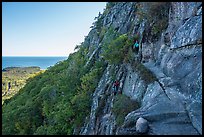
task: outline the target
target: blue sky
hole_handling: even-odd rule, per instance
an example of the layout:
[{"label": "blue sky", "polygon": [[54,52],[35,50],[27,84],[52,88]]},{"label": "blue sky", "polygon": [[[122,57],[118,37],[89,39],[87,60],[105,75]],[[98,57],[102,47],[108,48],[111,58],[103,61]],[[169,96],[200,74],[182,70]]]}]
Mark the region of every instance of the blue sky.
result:
[{"label": "blue sky", "polygon": [[90,28],[95,20],[94,19],[100,11],[102,13],[105,7],[106,3],[104,2],[15,2],[3,2],[2,5],[2,55],[5,56],[67,56],[74,51],[74,47],[84,41],[84,37],[88,35]]}]

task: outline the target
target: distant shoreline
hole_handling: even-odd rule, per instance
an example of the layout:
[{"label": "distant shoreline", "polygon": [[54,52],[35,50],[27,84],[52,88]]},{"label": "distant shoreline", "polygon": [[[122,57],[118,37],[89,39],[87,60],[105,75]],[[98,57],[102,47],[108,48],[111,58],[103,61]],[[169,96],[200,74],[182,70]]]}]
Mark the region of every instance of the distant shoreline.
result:
[{"label": "distant shoreline", "polygon": [[47,70],[47,68],[45,69],[41,68],[38,66],[29,66],[27,67],[10,67],[2,68],[2,71],[6,71],[12,69],[22,69],[35,68],[39,68],[41,70]]},{"label": "distant shoreline", "polygon": [[2,56],[2,70],[9,67],[21,67],[19,68],[28,67],[40,67],[40,70],[46,70],[50,67],[55,65],[57,63],[61,61],[63,61],[67,59],[69,57],[61,56],[56,56],[58,57],[54,56]]},{"label": "distant shoreline", "polygon": [[42,69],[38,66],[29,66],[27,67],[10,67],[2,68],[2,71],[5,71],[13,69],[25,69],[34,68],[42,70],[45,70],[43,69]]}]

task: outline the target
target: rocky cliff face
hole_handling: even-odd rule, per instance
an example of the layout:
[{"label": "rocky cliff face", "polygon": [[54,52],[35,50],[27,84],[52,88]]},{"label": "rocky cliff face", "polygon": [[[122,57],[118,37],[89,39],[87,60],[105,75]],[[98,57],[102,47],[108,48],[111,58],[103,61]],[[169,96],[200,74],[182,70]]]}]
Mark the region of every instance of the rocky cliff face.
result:
[{"label": "rocky cliff face", "polygon": [[[111,28],[121,34],[126,34],[129,36],[139,35],[139,41],[140,45],[138,54],[134,53],[134,60],[128,64],[124,62],[119,65],[108,65],[93,95],[93,100],[91,108],[91,114],[87,117],[85,123],[78,134],[101,134],[110,135],[115,134],[119,135],[124,134],[142,134],[135,128],[141,125],[136,125],[137,120],[141,117],[147,120],[149,126],[143,134],[152,134],[156,135],[167,134],[176,134],[180,135],[189,134],[202,134],[202,73],[201,69],[202,65],[202,2],[175,2],[167,3],[119,2],[117,3],[109,3],[106,8],[103,14],[99,15],[98,22],[95,24],[84,42],[89,48],[87,65],[96,60],[103,58],[101,55],[102,51],[101,48],[104,42],[108,41],[106,34],[107,30]],[[132,100],[139,102],[140,106],[127,114],[122,125],[118,125],[116,121],[117,114],[113,114],[113,104],[116,97],[112,93],[113,80],[111,75],[115,74],[115,78],[120,80],[120,88],[123,94],[127,96]],[[142,63],[142,66],[149,70],[157,78],[147,83],[134,66],[134,64]],[[100,108],[100,114],[97,113]],[[103,101],[103,105],[99,104]]]}]

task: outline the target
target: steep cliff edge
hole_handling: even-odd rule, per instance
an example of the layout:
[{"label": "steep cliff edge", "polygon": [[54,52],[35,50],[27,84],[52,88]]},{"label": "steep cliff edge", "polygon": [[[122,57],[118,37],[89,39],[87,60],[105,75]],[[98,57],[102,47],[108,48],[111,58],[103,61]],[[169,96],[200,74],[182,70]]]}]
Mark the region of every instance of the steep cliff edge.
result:
[{"label": "steep cliff edge", "polygon": [[[202,44],[202,2],[108,2],[103,13],[98,15],[89,34],[85,38],[84,42],[76,46],[76,52],[70,54],[67,60],[58,63],[41,74],[28,80],[26,85],[22,88],[18,94],[6,101],[2,107],[2,134],[37,135],[68,135],[72,134],[89,135],[135,135],[139,134],[158,135],[195,135],[202,134]],[[115,80],[119,80],[120,84],[116,95],[113,94],[113,84]],[[138,52],[131,48],[137,39],[140,46]]]},{"label": "steep cliff edge", "polygon": [[[134,60],[124,63],[111,70],[111,65],[107,67],[94,93],[91,111],[91,115],[88,117],[86,122],[81,130],[80,134],[139,134],[136,130],[136,122],[139,117],[145,118],[148,122],[149,128],[146,134],[202,134],[202,74],[201,68],[202,64],[202,3],[198,2],[158,3],[127,3],[109,3],[105,11],[99,18],[102,25],[102,29],[111,27],[119,33],[130,36],[139,35],[140,47],[138,55],[134,52]],[[113,114],[113,107],[115,96],[111,95],[112,87],[111,72],[115,72],[116,76],[115,78],[120,80],[122,93],[139,102],[140,106],[126,115],[123,125],[117,125],[116,118],[117,114]],[[96,49],[107,39],[95,35],[99,29],[94,27],[88,36],[89,44]],[[140,64],[140,62],[148,69],[152,72],[156,79],[150,82],[146,82],[137,69],[134,64]],[[101,108],[100,104],[101,98],[105,98],[105,103]],[[102,110],[100,116],[96,115],[97,108]]]}]

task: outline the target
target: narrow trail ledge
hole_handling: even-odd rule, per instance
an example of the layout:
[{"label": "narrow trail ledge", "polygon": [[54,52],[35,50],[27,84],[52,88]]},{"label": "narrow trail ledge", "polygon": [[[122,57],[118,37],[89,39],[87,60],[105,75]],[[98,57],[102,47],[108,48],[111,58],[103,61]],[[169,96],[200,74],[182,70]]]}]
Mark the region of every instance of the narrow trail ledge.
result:
[{"label": "narrow trail ledge", "polygon": [[[201,30],[203,29],[200,27],[202,16],[197,16],[201,14],[200,2],[185,3],[183,2],[176,3],[172,2],[165,5],[160,5],[159,3],[149,4],[140,2],[138,3],[116,3],[110,6],[105,15],[100,16],[103,21],[103,27],[110,26],[122,35],[127,33],[130,37],[136,34],[141,34],[139,53],[132,53],[133,60],[128,63],[119,64],[117,67],[111,64],[103,75],[104,76],[111,76],[106,78],[107,82],[102,85],[100,83],[95,93],[100,92],[100,98],[106,99],[102,108],[99,104],[101,100],[98,97],[92,104],[97,110],[97,106],[100,106],[101,112],[100,117],[92,113],[89,117],[90,121],[86,123],[82,131],[83,134],[93,134],[108,135],[112,134],[121,135],[137,135],[136,126],[137,119],[141,117],[146,119],[149,125],[148,132],[144,134],[157,135],[195,135],[202,134],[202,84],[202,73],[201,69],[202,63],[202,41],[198,43],[194,41],[199,41],[202,37]],[[122,125],[118,125],[116,121],[118,114],[114,114],[112,110],[114,103],[115,96],[111,95],[112,85],[114,79],[120,79],[122,94],[129,97],[130,99],[138,102],[140,106],[126,115]],[[158,80],[147,83],[141,78],[139,74],[131,64],[135,62],[141,63],[155,75]],[[156,12],[155,10],[158,5],[161,7],[165,6],[165,9],[160,9],[167,20],[165,29],[158,31],[162,28],[156,28],[159,26],[151,26],[151,21],[157,22],[156,16]],[[155,15],[154,15],[148,19],[139,20],[138,12],[143,12],[143,16],[151,14],[154,10]],[[106,34],[101,41],[103,44],[103,40],[108,40]],[[191,47],[188,46],[184,47],[181,45],[190,45]],[[148,79],[148,75],[143,75],[147,77]],[[106,79],[101,79],[102,81]]]},{"label": "narrow trail ledge", "polygon": [[[136,135],[140,134],[155,135],[202,135],[202,26],[202,2],[108,2],[103,13],[98,15],[89,33],[85,38],[83,43],[77,47],[77,51],[70,55],[68,59],[52,67],[43,74],[35,78],[27,85],[23,88],[21,93],[9,101],[5,103],[2,109],[2,134],[59,134],[92,135]],[[146,121],[145,130],[136,130],[136,125],[137,121],[140,117]],[[116,79],[120,82],[119,88],[120,94],[113,95],[113,84]],[[137,39],[139,46],[138,50],[134,50],[132,46]]]}]

